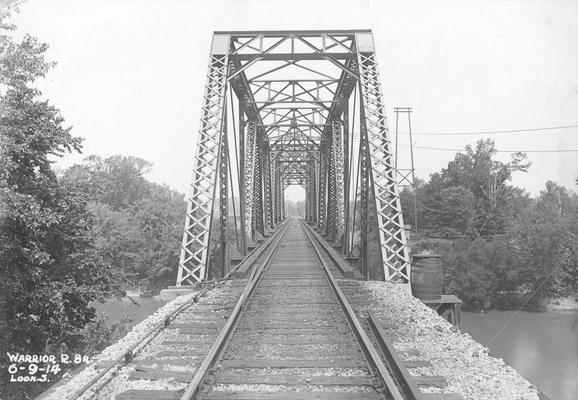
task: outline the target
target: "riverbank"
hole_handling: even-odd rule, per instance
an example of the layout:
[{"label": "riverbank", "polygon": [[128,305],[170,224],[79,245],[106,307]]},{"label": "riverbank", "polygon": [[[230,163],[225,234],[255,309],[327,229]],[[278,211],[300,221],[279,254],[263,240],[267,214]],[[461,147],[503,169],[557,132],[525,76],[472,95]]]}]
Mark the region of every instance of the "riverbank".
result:
[{"label": "riverbank", "polygon": [[567,297],[563,298],[549,299],[544,305],[547,311],[578,311],[578,302],[576,297]]}]

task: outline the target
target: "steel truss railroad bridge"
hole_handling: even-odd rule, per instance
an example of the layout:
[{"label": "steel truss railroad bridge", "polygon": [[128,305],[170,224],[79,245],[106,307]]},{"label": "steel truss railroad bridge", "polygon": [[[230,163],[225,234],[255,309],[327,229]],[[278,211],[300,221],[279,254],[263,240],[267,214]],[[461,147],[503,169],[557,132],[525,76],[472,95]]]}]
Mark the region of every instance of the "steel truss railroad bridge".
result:
[{"label": "steel truss railroad bridge", "polygon": [[[325,31],[271,31],[215,32],[212,41],[198,137],[176,286],[192,284],[225,274],[229,267],[228,257],[237,252],[244,256],[286,216],[284,190],[291,185],[301,185],[305,191],[305,219],[346,255],[359,256],[358,268],[367,279],[408,282],[410,273],[410,263],[397,187],[398,173],[395,169],[384,106],[373,36],[370,30],[329,30]],[[236,246],[227,242],[233,236]]]}]

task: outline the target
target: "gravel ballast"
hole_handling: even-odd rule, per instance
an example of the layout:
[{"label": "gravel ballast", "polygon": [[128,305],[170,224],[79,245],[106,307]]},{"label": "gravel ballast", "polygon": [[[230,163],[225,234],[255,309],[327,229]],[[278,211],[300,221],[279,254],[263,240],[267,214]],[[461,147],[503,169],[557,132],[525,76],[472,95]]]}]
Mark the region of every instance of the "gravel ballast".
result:
[{"label": "gravel ballast", "polygon": [[[125,354],[129,348],[138,342],[157,325],[161,323],[179,307],[190,300],[198,291],[189,294],[180,296],[159,309],[152,315],[137,325],[124,337],[95,356],[91,358],[88,364],[79,372],[75,372],[69,377],[64,377],[54,388],[50,389],[42,395],[41,400],[65,400],[73,397],[76,392],[94,378],[112,362]],[[183,385],[168,381],[162,382],[155,382],[139,380],[130,382],[127,375],[135,369],[131,367],[124,367],[119,370],[114,368],[101,379],[106,379],[110,375],[115,376],[102,392],[96,398],[107,398],[113,399],[116,394],[129,389],[181,389]],[[172,323],[182,323],[192,318],[186,315],[195,314],[197,308],[200,314],[207,304],[217,301],[231,290],[231,283],[229,282],[211,290],[196,303],[192,304],[175,319]],[[154,354],[160,347],[163,340],[182,339],[177,330],[173,329],[162,330],[137,356],[143,358]],[[194,368],[187,366],[171,366],[172,370],[194,372]],[[81,399],[95,398],[93,392],[89,389]],[[201,338],[201,335],[195,335],[196,338]],[[210,336],[209,341],[215,339]]]},{"label": "gravel ballast", "polygon": [[[538,400],[538,393],[535,387],[500,359],[489,356],[488,349],[475,341],[467,334],[462,333],[417,299],[411,296],[405,286],[383,282],[360,282],[359,286],[370,299],[369,305],[363,307],[364,311],[372,311],[384,326],[390,339],[404,360],[421,359],[429,360],[433,366],[409,369],[411,374],[426,376],[444,376],[448,383],[448,387],[422,387],[422,392],[443,393],[460,393],[465,399],[486,400],[502,399],[511,400]],[[66,400],[98,374],[107,363],[122,356],[127,349],[182,304],[190,299],[194,294],[179,297],[160,309],[156,313],[133,328],[129,334],[94,357],[84,370],[67,379],[41,400]],[[129,375],[135,369],[129,366],[119,369],[108,385],[93,398],[111,400],[118,394],[130,389],[160,389],[181,390],[187,385],[169,379],[156,381],[130,380]],[[284,370],[266,369],[244,370],[242,374],[271,375],[277,372],[297,376],[363,376],[368,373],[362,369],[341,368],[293,368]],[[185,313],[174,323],[195,320],[202,315],[207,305],[224,300],[230,285],[212,291],[197,304],[190,306],[199,309],[198,313]],[[160,333],[139,356],[141,360],[155,355],[161,348],[167,350],[167,345],[162,346],[163,341],[184,339],[175,329],[169,329]],[[238,388],[230,385],[220,385],[213,390],[273,390],[270,386],[254,385],[242,385]],[[194,373],[194,365],[181,366],[173,365],[169,367],[165,365],[159,368]],[[213,319],[223,318],[219,310],[208,315]],[[299,388],[308,391],[316,391],[313,386]],[[189,336],[189,338],[203,339],[204,335]],[[210,343],[215,339],[208,335],[206,342]],[[350,387],[333,390],[355,390]],[[82,399],[91,398],[89,391]],[[419,356],[413,352],[407,350],[418,350]],[[329,350],[330,346],[324,345],[324,350]],[[254,352],[259,349],[249,346]],[[282,386],[274,390],[284,390]],[[222,314],[229,312],[224,309]]]},{"label": "gravel ballast", "polygon": [[462,394],[465,399],[478,400],[538,400],[538,392],[535,387],[501,359],[492,357],[488,354],[489,350],[474,340],[467,334],[461,332],[419,300],[408,293],[407,286],[383,282],[360,282],[362,288],[370,294],[371,304],[367,309],[373,312],[382,324],[391,324],[397,327],[386,331],[398,351],[418,349],[420,358],[429,360],[433,367],[414,369],[410,369],[410,373],[431,376],[439,375],[445,377],[449,385],[444,388],[424,388],[423,392],[454,393]]}]

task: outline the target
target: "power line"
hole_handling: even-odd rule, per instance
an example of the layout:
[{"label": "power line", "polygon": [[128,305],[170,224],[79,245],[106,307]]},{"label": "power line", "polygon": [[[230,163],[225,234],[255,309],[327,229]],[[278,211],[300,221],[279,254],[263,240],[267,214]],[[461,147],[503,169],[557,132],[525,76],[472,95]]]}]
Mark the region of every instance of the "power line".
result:
[{"label": "power line", "polygon": [[[548,150],[495,150],[496,152],[501,153],[516,153],[520,152],[525,153],[563,153],[578,152],[578,149],[552,149]],[[424,146],[420,146],[414,145],[413,148],[441,151],[461,152],[465,149],[447,148],[430,147]],[[407,145],[399,144],[399,146],[410,147]]]},{"label": "power line", "polygon": [[[419,135],[442,136],[449,136],[472,135],[481,135],[494,134],[511,133],[532,132],[550,130],[556,130],[574,128],[578,128],[578,125],[567,125],[563,126],[546,127],[534,128],[520,129],[508,130],[486,131],[464,132],[412,132],[412,135]],[[401,134],[410,134],[407,132],[398,132]]]},{"label": "power line", "polygon": [[555,272],[561,264],[557,264],[535,289],[525,301],[512,316],[492,338],[487,342],[486,346],[489,346],[506,328],[520,312],[526,305],[530,300],[541,288]]}]

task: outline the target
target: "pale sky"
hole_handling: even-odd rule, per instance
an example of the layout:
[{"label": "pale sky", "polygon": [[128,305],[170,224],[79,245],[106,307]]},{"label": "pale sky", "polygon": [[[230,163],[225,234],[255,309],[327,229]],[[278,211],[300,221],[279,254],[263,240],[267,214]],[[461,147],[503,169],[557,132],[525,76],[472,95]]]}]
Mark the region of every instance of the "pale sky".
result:
[{"label": "pale sky", "polygon": [[[84,155],[67,157],[58,163],[63,167],[79,162],[85,155],[94,154],[104,157],[117,154],[138,156],[154,163],[154,170],[148,178],[187,193],[191,174],[194,140],[196,136],[212,32],[216,30],[373,29],[390,129],[395,129],[393,107],[413,106],[412,125],[414,133],[491,131],[578,125],[578,2],[574,1],[294,1],[231,1],[123,0],[63,1],[27,0],[12,20],[18,27],[16,34],[30,33],[50,45],[47,58],[59,64],[39,86],[45,96],[59,109],[76,136],[84,137]],[[528,153],[532,165],[528,173],[515,175],[513,183],[536,195],[549,179],[574,189],[578,170],[578,152],[568,153]],[[499,150],[535,150],[578,149],[578,128],[492,135]],[[446,166],[456,153],[416,148],[416,175],[424,178]],[[485,135],[448,136],[416,135],[413,142],[417,146],[460,149]],[[507,161],[508,154],[500,154],[499,160]]]}]

